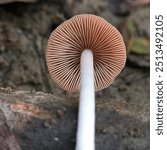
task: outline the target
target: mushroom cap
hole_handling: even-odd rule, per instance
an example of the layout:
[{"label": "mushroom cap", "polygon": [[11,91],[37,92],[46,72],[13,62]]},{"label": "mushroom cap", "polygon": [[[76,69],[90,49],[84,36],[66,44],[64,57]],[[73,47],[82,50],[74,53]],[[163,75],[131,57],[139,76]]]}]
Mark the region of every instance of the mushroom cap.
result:
[{"label": "mushroom cap", "polygon": [[126,58],[126,50],[124,42],[122,37],[118,30],[105,20],[101,17],[90,14],[84,14],[80,15],[77,15],[66,21],[65,21],[54,30],[51,35],[48,41],[48,44],[46,52],[46,59],[49,71],[52,78],[59,86],[68,91],[80,91],[80,57],[83,50],[88,49],[92,50],[93,54],[94,67],[95,89],[97,91],[107,87],[112,83],[115,78],[121,71],[125,64]]}]

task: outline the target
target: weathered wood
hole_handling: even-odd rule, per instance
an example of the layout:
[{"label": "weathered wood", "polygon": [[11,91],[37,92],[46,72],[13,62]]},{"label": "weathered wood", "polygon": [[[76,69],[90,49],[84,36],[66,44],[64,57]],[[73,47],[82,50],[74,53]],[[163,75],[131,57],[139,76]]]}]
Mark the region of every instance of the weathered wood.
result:
[{"label": "weathered wood", "polygon": [[[15,142],[17,142],[7,126],[8,123],[10,128],[15,135],[19,140],[20,147],[25,150],[47,149],[52,150],[56,148],[56,150],[71,150],[75,149],[75,143],[77,123],[78,107],[78,97],[74,97],[58,96],[42,92],[24,91],[18,91],[9,89],[0,88],[0,108],[4,113],[6,117],[7,124],[3,115],[1,115],[1,126],[0,133],[6,136],[2,143],[3,147],[12,145]],[[133,148],[135,150],[149,150],[149,104],[144,104],[130,103],[123,100],[122,101],[114,99],[101,99],[97,98],[96,103],[96,149],[99,150],[103,149],[104,150],[114,149],[117,150],[121,147],[121,149]],[[129,143],[133,140],[133,141],[130,145]],[[0,149],[1,150],[8,150],[6,149]],[[11,150],[16,150],[14,149],[8,149]]]},{"label": "weathered wood", "polygon": [[6,122],[5,116],[4,115],[2,111],[0,109],[0,150],[21,150],[21,149],[15,137],[11,132]]}]

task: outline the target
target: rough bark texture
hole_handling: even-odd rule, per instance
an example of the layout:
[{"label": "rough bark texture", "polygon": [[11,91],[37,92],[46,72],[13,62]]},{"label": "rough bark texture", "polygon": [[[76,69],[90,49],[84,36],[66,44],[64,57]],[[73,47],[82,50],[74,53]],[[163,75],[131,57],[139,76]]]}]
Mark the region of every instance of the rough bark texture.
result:
[{"label": "rough bark texture", "polygon": [[[15,134],[20,144],[22,150],[34,150],[38,149],[43,150],[52,150],[56,148],[56,150],[73,150],[75,147],[75,141],[77,122],[77,118],[78,98],[66,99],[49,94],[41,92],[21,91],[15,91],[8,88],[7,89],[1,88],[0,91],[0,109],[5,113],[6,121],[1,111],[0,137],[6,142],[1,142],[4,149],[0,148],[3,150],[8,146],[9,147],[15,143],[17,147],[17,143],[14,137]],[[129,104],[125,102],[120,102],[113,100],[109,99],[104,101],[104,102],[97,98],[96,103],[96,150],[107,150],[111,149],[118,150],[132,149],[139,150],[149,150],[149,105],[145,104]],[[14,135],[12,135],[7,125],[8,124]],[[19,145],[18,148],[12,149],[10,150],[19,150]]]},{"label": "rough bark texture", "polygon": [[21,149],[15,137],[11,132],[6,122],[5,116],[4,115],[2,111],[0,109],[0,150],[21,150]]}]

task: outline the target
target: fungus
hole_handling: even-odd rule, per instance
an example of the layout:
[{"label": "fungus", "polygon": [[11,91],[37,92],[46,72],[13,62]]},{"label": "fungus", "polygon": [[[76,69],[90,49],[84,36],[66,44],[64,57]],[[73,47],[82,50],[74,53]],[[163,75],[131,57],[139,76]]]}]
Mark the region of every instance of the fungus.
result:
[{"label": "fungus", "polygon": [[79,105],[78,124],[77,133],[76,150],[95,150],[95,143],[94,145],[95,138],[95,91],[98,91],[107,87],[112,83],[115,78],[121,71],[125,64],[126,58],[126,52],[124,43],[121,35],[118,30],[105,20],[101,17],[89,14],[84,14],[82,15],[77,15],[66,21],[65,21],[53,31],[49,39],[46,54],[46,59],[49,71],[52,78],[59,86],[68,91],[80,91],[80,100]]}]

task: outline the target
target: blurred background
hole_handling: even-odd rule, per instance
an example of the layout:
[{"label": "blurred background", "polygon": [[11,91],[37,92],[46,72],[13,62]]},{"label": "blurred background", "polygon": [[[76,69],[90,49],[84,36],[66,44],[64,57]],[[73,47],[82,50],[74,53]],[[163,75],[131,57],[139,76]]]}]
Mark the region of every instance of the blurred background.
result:
[{"label": "blurred background", "polygon": [[[98,145],[97,149],[109,150],[112,148],[120,150],[149,150],[149,114],[146,116],[142,116],[145,106],[149,106],[149,69],[150,65],[149,50],[149,40],[150,36],[149,23],[149,0],[0,0],[0,87],[9,87],[16,90],[41,91],[53,94],[57,97],[61,97],[67,104],[78,100],[78,93],[69,93],[58,87],[51,79],[47,69],[45,58],[45,51],[47,44],[48,37],[54,29],[64,21],[77,14],[86,13],[90,13],[101,16],[113,25],[121,32],[125,42],[127,50],[127,60],[126,65],[122,72],[110,87],[96,93],[96,97],[98,104],[97,109],[102,108],[98,114],[97,122],[104,122],[111,119],[109,118],[113,111],[109,106],[110,102],[115,102],[122,106],[122,104],[126,103],[126,108],[135,108],[129,112],[138,113],[142,115],[135,122],[129,130],[124,131],[124,126],[120,127],[116,126],[111,128],[108,121],[108,126],[102,125],[107,128],[101,132],[101,127],[97,127],[98,132],[97,145]],[[120,122],[114,117],[116,124],[125,124]],[[116,142],[114,146],[110,143],[110,139]],[[119,141],[123,141],[123,146],[121,147]],[[132,120],[128,118],[129,120],[126,125],[134,119],[132,116]],[[66,148],[60,146],[57,150]],[[127,132],[123,137],[122,132]],[[23,149],[28,149],[23,144]],[[109,112],[103,111],[107,108]],[[118,135],[114,137],[111,133]],[[34,150],[39,148],[30,148]],[[73,145],[71,149],[75,149]],[[109,143],[104,141],[109,140]],[[40,150],[45,149],[41,147]],[[47,150],[52,149],[48,147]]]},{"label": "blurred background", "polygon": [[[117,99],[122,99],[135,102],[148,101],[149,97],[149,2],[145,0],[46,0],[39,0],[33,3],[11,3],[4,4],[5,0],[0,0],[1,5],[0,6],[0,87],[10,87],[15,89],[19,89],[41,91],[52,93],[56,95],[70,95],[70,94],[61,89],[51,80],[46,66],[45,57],[45,51],[47,44],[48,37],[55,28],[65,20],[71,18],[73,15],[83,13],[92,13],[103,17],[118,29],[123,34],[127,49],[127,62],[126,66],[118,80],[116,80],[112,86],[102,91],[97,93],[97,97],[105,97]],[[22,2],[27,1],[29,0],[23,0]],[[28,1],[33,2],[33,0]]]}]

